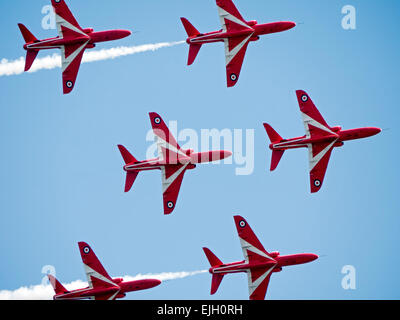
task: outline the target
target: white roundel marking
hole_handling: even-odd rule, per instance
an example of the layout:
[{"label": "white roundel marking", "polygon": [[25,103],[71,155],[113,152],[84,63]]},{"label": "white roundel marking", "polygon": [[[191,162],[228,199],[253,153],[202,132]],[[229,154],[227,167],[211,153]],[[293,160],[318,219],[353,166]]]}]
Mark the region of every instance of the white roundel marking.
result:
[{"label": "white roundel marking", "polygon": [[68,81],[67,80],[66,85],[68,88],[72,88],[73,86],[73,82],[72,81]]},{"label": "white roundel marking", "polygon": [[246,227],[246,222],[243,220],[239,222],[239,226],[242,228]]},{"label": "white roundel marking", "polygon": [[56,3],[60,3],[62,1],[60,0],[55,0]]},{"label": "white roundel marking", "polygon": [[83,251],[86,255],[87,254],[90,252],[90,248],[88,247],[84,247]]},{"label": "white roundel marking", "polygon": [[307,102],[309,98],[308,97],[307,95],[303,95],[301,98],[301,99],[303,102]]},{"label": "white roundel marking", "polygon": [[157,125],[161,123],[161,119],[158,117],[157,116],[154,120],[154,121]]},{"label": "white roundel marking", "polygon": [[230,75],[230,79],[233,81],[236,81],[237,79],[237,75],[233,73],[233,74]]},{"label": "white roundel marking", "polygon": [[321,185],[321,181],[317,179],[314,181],[314,185],[317,187],[320,187]]},{"label": "white roundel marking", "polygon": [[167,203],[167,207],[170,209],[172,209],[174,207],[174,203],[170,201],[170,202]]}]

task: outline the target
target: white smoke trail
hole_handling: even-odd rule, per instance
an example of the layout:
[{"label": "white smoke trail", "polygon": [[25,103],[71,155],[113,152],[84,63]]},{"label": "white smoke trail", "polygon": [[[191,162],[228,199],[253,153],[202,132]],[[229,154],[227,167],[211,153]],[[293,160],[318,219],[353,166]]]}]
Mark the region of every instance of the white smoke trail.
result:
[{"label": "white smoke trail", "polygon": [[[22,287],[14,291],[8,290],[0,290],[0,300],[51,300],[54,294],[53,288],[49,285],[34,285],[36,286]],[[124,281],[131,281],[145,279],[157,279],[163,281],[163,282],[171,280],[181,279],[208,272],[205,270],[201,271],[187,272],[171,272],[156,274],[147,274],[145,275],[139,274],[135,276],[127,276],[123,277]],[[80,280],[78,280],[71,283],[64,285],[67,290],[74,290],[84,288],[88,286],[88,283]]]},{"label": "white smoke trail", "polygon": [[[109,49],[104,49],[96,51],[89,51],[84,54],[82,61],[82,63],[86,63],[105,60],[113,59],[124,56],[145,52],[158,50],[162,48],[171,47],[184,43],[184,41],[180,41],[176,42],[166,42],[154,44],[148,44],[136,46],[124,47],[117,47]],[[24,56],[12,61],[5,59],[0,60],[0,77],[5,76],[18,75],[24,73],[25,60]],[[36,59],[32,67],[29,71],[31,73],[46,69],[61,68],[61,56],[58,54],[48,55],[48,56]]]}]

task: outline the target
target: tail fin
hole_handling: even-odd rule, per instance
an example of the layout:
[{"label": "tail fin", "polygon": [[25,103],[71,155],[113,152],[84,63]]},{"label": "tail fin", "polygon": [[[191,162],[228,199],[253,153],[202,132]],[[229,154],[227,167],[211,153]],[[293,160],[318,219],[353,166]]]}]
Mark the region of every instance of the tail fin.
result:
[{"label": "tail fin", "polygon": [[25,72],[29,71],[33,64],[39,52],[40,51],[34,50],[27,50],[26,60],[24,72],[25,70]]},{"label": "tail fin", "polygon": [[264,127],[270,139],[271,143],[274,143],[279,142],[283,140],[281,136],[268,124],[267,125],[265,122]]},{"label": "tail fin", "polygon": [[[281,136],[268,124],[265,123],[264,126],[267,133],[271,142],[271,143],[275,143],[279,142],[283,140]],[[273,171],[276,169],[279,164],[280,160],[281,160],[284,153],[284,150],[273,150],[272,154],[271,165],[270,170]]]},{"label": "tail fin", "polygon": [[187,19],[182,17],[181,20],[184,27],[189,37],[193,37],[199,35],[200,33]]},{"label": "tail fin", "polygon": [[[203,250],[209,262],[212,267],[218,266],[223,264],[219,258],[215,256],[215,254],[211,252],[212,251],[207,248],[203,248]],[[213,274],[212,277],[211,291],[211,295],[214,295],[217,291],[225,275],[226,274]]]},{"label": "tail fin", "polygon": [[[18,24],[19,28],[26,43],[32,43],[38,41],[36,37],[22,24]],[[27,53],[25,67],[24,72],[28,71],[31,67],[37,56],[39,52],[40,51],[34,50],[29,50],[28,48]]]},{"label": "tail fin", "polygon": [[274,171],[277,167],[279,164],[280,160],[281,160],[284,153],[284,150],[273,150],[272,155],[270,171]]},{"label": "tail fin", "polygon": [[191,44],[189,50],[188,65],[192,65],[194,62],[202,46],[201,44]]},{"label": "tail fin", "polygon": [[128,172],[126,178],[125,187],[125,191],[126,193],[130,191],[137,177],[139,172]]},{"label": "tail fin", "polygon": [[[123,146],[122,145],[118,145],[118,147],[124,160],[125,164],[129,164],[136,163],[138,162],[134,156]],[[139,172],[128,172],[126,177],[125,188],[125,192],[129,192],[131,189],[137,177]]]},{"label": "tail fin", "polygon": [[210,294],[213,295],[217,292],[220,285],[224,277],[224,274],[213,274],[212,279],[211,290]]},{"label": "tail fin", "polygon": [[[194,62],[202,46],[201,44],[190,44],[188,61],[188,65],[192,65]],[[186,18],[181,18],[182,23],[189,37],[193,37],[201,34]]]},{"label": "tail fin", "polygon": [[207,248],[203,248],[203,250],[212,268],[213,267],[218,266],[223,264],[219,258],[212,252]]},{"label": "tail fin", "polygon": [[53,276],[49,274],[48,277],[49,280],[54,290],[56,295],[61,294],[68,293],[68,289],[67,291],[62,284]]},{"label": "tail fin", "polygon": [[19,28],[26,43],[29,43],[37,41],[37,38],[22,24],[18,24]]},{"label": "tail fin", "polygon": [[118,147],[125,162],[125,164],[129,164],[138,162],[134,156],[123,146],[122,145],[118,145]]}]

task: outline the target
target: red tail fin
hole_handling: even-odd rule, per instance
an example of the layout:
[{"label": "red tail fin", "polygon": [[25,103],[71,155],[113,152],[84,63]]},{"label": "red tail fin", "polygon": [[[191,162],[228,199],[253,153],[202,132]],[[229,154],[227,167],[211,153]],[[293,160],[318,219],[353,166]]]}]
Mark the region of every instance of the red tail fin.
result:
[{"label": "red tail fin", "polygon": [[218,266],[223,264],[219,258],[212,252],[207,248],[203,248],[203,250],[212,268],[213,267]]},{"label": "red tail fin", "polygon": [[275,143],[279,142],[283,140],[281,136],[268,124],[264,123],[264,127],[268,135],[271,142],[271,143]]},{"label": "red tail fin", "polygon": [[[38,41],[36,37],[22,24],[18,24],[19,28],[26,43],[32,43]],[[25,72],[29,70],[31,67],[37,56],[39,51],[35,50],[29,50],[28,48],[27,52],[25,68]]]},{"label": "red tail fin", "polygon": [[193,37],[199,35],[200,33],[187,19],[182,17],[181,20],[184,27],[189,37]]},{"label": "red tail fin", "polygon": [[[267,133],[271,142],[271,143],[275,143],[279,142],[283,140],[281,136],[268,124],[265,123],[264,126]],[[273,171],[276,169],[284,153],[284,150],[273,150],[270,170]]]},{"label": "red tail fin", "polygon": [[217,292],[220,285],[224,277],[224,274],[213,274],[212,280],[211,291],[211,295],[213,295]]},{"label": "red tail fin", "polygon": [[118,145],[118,147],[125,162],[125,164],[137,163],[138,162],[134,156],[123,146],[122,145]]},{"label": "red tail fin", "polygon": [[48,277],[49,280],[56,294],[56,295],[61,294],[68,293],[68,289],[67,291],[60,282],[53,276],[49,274]]},{"label": "red tail fin", "polygon": [[129,192],[131,189],[137,177],[139,172],[128,172],[126,178],[125,188],[125,192]]},{"label": "red tail fin", "polygon": [[33,42],[38,41],[36,37],[22,24],[18,24],[19,28],[26,43],[29,43]]},{"label": "red tail fin", "polygon": [[[122,145],[118,145],[118,147],[126,165],[136,163],[138,162],[134,156],[123,146]],[[139,172],[128,172],[126,178],[125,188],[125,192],[129,192],[131,189],[137,177]]]},{"label": "red tail fin", "polygon": [[[213,267],[223,265],[223,264],[219,258],[207,248],[203,248],[203,250],[212,268]],[[225,274],[213,274],[212,278],[211,291],[211,295],[214,295],[217,291],[222,281]]]},{"label": "red tail fin", "polygon": [[202,46],[203,45],[197,44],[191,44],[189,50],[188,65],[192,65],[194,62]]},{"label": "red tail fin", "polygon": [[273,150],[272,155],[272,157],[270,171],[274,171],[277,167],[278,166],[281,159],[284,153],[284,150]]},{"label": "red tail fin", "polygon": [[29,50],[27,51],[25,67],[24,71],[26,72],[29,71],[35,60],[39,52],[40,51],[33,50]]},{"label": "red tail fin", "polygon": [[[194,37],[200,35],[200,32],[185,18],[181,18],[182,23],[187,33],[188,37]],[[192,65],[194,62],[200,50],[202,45],[200,44],[191,44],[190,47],[189,52],[188,65]]]}]

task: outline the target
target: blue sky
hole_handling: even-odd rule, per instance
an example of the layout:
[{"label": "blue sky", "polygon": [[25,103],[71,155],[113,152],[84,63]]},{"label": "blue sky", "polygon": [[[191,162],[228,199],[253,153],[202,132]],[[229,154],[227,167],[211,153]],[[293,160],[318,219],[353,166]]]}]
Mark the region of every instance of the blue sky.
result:
[{"label": "blue sky", "polygon": [[[112,60],[82,65],[74,93],[62,97],[61,69],[0,78],[0,140],[2,148],[0,190],[0,290],[11,290],[41,283],[43,265],[55,265],[58,279],[65,283],[85,278],[76,242],[88,241],[111,275],[202,270],[210,267],[200,248],[207,245],[225,262],[242,260],[242,254],[233,221],[235,213],[246,217],[266,249],[284,254],[310,252],[324,256],[311,264],[293,267],[272,276],[268,299],[398,299],[400,283],[398,274],[399,254],[398,228],[400,221],[398,191],[398,97],[400,4],[395,0],[375,1],[254,1],[235,0],[236,5],[246,19],[264,22],[291,20],[302,24],[287,32],[268,36],[250,45],[238,86],[226,89],[223,44],[216,44],[203,47],[194,65],[186,67],[187,44]],[[123,194],[124,176],[121,157],[115,145],[124,144],[138,159],[143,159],[149,146],[146,135],[150,127],[148,112],[159,112],[166,121],[177,120],[180,129],[255,129],[255,170],[251,176],[235,176],[235,165],[201,166],[186,175],[174,215],[166,217],[162,214],[161,178],[159,172],[140,174],[131,193]],[[81,25],[99,30],[125,28],[136,32],[130,38],[98,46],[104,48],[183,40],[187,37],[178,19],[184,15],[202,32],[218,30],[220,26],[215,1],[85,1],[69,0],[68,4]],[[270,152],[262,123],[267,121],[283,136],[289,138],[305,134],[294,92],[301,88],[308,92],[329,124],[350,128],[373,126],[389,129],[370,139],[351,142],[334,151],[322,190],[314,195],[309,194],[308,159],[306,149],[287,152],[275,173],[269,173]],[[209,297],[211,275],[203,275],[167,282],[153,290],[129,294],[129,299],[248,299],[246,274],[226,276],[217,295]],[[12,60],[24,55],[22,38],[17,27],[17,22],[23,22],[39,38],[53,37],[56,31],[41,29],[42,7],[51,1],[16,1],[0,3],[2,48],[0,58]],[[348,3],[357,8],[357,30],[347,31],[341,27],[341,8]],[[341,286],[341,268],[352,264],[356,269],[357,290],[345,291]]]}]

